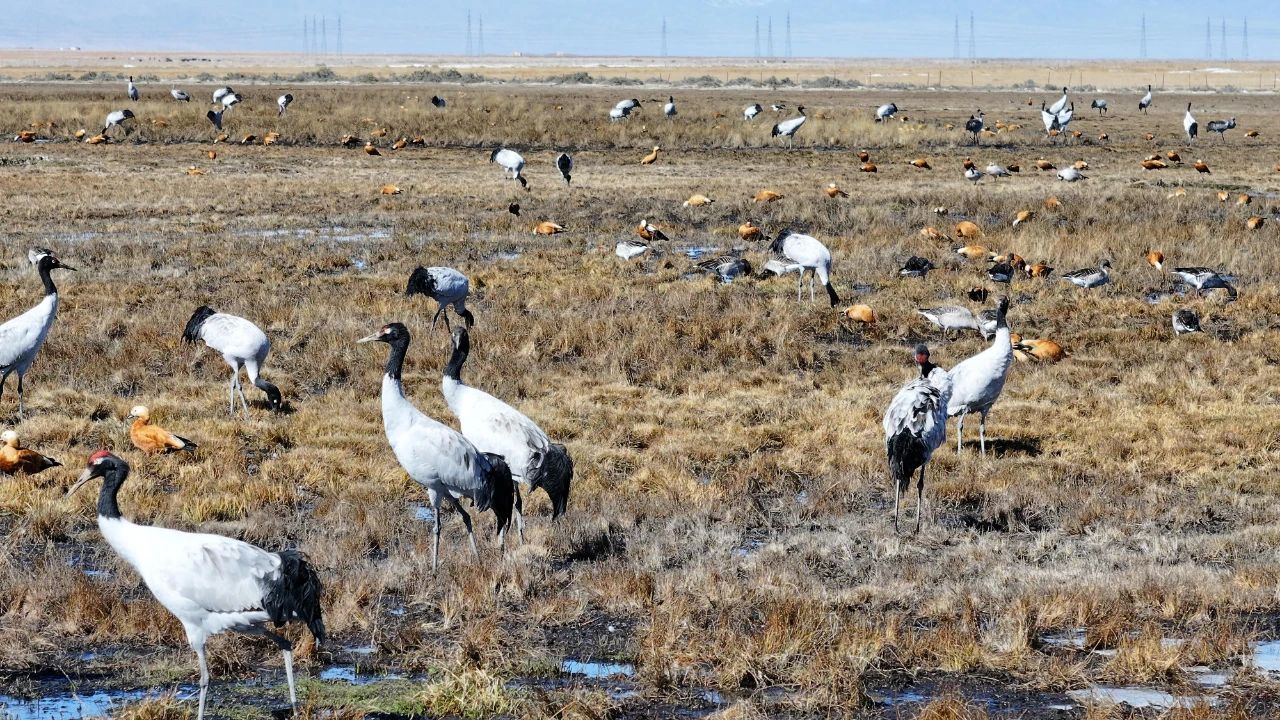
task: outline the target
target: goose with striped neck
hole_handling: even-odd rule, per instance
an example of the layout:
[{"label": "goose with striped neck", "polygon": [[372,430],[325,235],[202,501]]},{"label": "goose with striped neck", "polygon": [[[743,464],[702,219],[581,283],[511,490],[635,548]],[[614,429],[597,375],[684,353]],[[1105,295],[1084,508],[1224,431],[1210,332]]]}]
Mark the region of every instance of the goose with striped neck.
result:
[{"label": "goose with striped neck", "polygon": [[405,396],[402,380],[402,369],[411,338],[407,328],[402,323],[391,323],[357,342],[382,342],[391,346],[381,388],[381,408],[386,436],[397,460],[414,481],[425,488],[434,511],[432,571],[438,567],[441,504],[445,501],[462,516],[474,555],[479,557],[471,519],[460,503],[461,498],[469,498],[480,513],[492,509],[497,520],[496,533],[501,541],[510,522],[514,498],[512,473],[506,461],[499,455],[482,452],[463,435],[418,410]]},{"label": "goose with striped neck", "polygon": [[966,415],[973,412],[980,413],[980,451],[985,456],[985,425],[987,417],[1002,391],[1010,368],[1014,360],[1007,314],[1010,298],[1002,295],[997,301],[996,312],[996,331],[990,347],[956,365],[949,373],[952,386],[946,412],[949,417],[959,416],[957,427],[957,455],[962,447],[962,427]]},{"label": "goose with striped neck", "polygon": [[182,623],[191,649],[196,653],[200,671],[198,720],[204,717],[210,676],[205,651],[207,639],[226,630],[262,636],[272,640],[282,652],[292,705],[296,708],[296,689],[294,680],[291,641],[267,629],[268,622],[278,628],[293,620],[305,623],[319,646],[326,638],[320,603],[322,581],[304,556],[294,549],[273,553],[240,540],[212,534],[187,532],[133,523],[121,516],[117,496],[131,469],[124,460],[104,450],[90,456],[86,469],[67,493],[68,497],[93,478],[103,479],[97,502],[97,524],[105,540],[141,577],[158,602]]},{"label": "goose with striped neck", "polygon": [[44,289],[44,297],[39,303],[26,312],[0,325],[0,398],[3,394],[4,385],[10,374],[17,372],[17,385],[19,416],[25,417],[24,386],[24,377],[36,358],[54,323],[59,305],[59,295],[50,273],[55,269],[76,270],[64,264],[49,251],[37,247],[35,263]]},{"label": "goose with striped neck", "polygon": [[[507,463],[514,481],[526,484],[531,492],[541,486],[552,501],[552,520],[556,519],[566,511],[574,465],[565,447],[552,442],[544,431],[531,419],[506,403],[479,389],[466,385],[461,378],[461,372],[470,352],[469,334],[463,327],[452,331],[453,350],[442,376],[442,393],[451,411],[458,418],[463,436],[482,452],[500,455]],[[515,485],[514,499],[515,519],[521,542],[525,538],[520,489]]]}]

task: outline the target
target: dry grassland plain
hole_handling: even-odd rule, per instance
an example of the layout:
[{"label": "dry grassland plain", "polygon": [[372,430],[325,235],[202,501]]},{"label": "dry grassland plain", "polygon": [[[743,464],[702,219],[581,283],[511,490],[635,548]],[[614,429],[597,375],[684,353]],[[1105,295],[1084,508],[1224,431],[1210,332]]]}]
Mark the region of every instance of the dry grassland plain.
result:
[{"label": "dry grassland plain", "polygon": [[[1280,106],[1269,90],[1275,67],[1243,65],[1236,90],[1195,91],[1153,78],[1178,67],[1079,65],[1085,83],[1113,89],[1072,93],[1080,136],[1044,137],[1038,104],[1056,99],[1072,68],[1006,63],[976,90],[949,86],[971,66],[924,63],[901,72],[943,72],[943,89],[395,84],[354,80],[372,69],[348,62],[328,84],[230,82],[245,98],[227,117],[228,142],[217,143],[203,112],[216,82],[192,82],[196,69],[6,53],[0,126],[8,137],[33,129],[39,142],[0,144],[0,315],[13,318],[41,296],[25,250],[47,245],[80,271],[58,277],[63,306],[26,386],[28,417],[19,421],[11,382],[0,413],[27,443],[68,467],[0,480],[0,694],[11,700],[68,692],[163,690],[112,710],[130,717],[194,717],[195,663],[179,625],[100,539],[90,493],[63,495],[91,451],[112,447],[134,466],[120,504],[135,521],[232,535],[274,550],[294,545],[308,554],[325,579],[326,648],[300,643],[300,717],[357,718],[373,711],[435,717],[1253,718],[1280,714],[1280,685],[1254,658],[1280,637],[1280,408],[1276,384],[1280,350]],[[526,500],[528,541],[499,554],[483,514],[481,560],[471,559],[458,516],[446,513],[441,570],[430,572],[430,525],[415,512],[427,499],[394,460],[383,433],[378,398],[384,351],[353,343],[389,321],[403,321],[414,335],[403,380],[412,399],[427,414],[453,423],[438,389],[449,337],[429,324],[435,305],[403,292],[416,265],[451,265],[471,276],[476,324],[464,380],[514,404],[570,449],[577,469],[568,515],[553,525],[544,493]],[[924,340],[945,368],[987,346],[975,333],[945,340],[914,310],[965,299],[985,271],[919,231],[976,221],[985,246],[1056,267],[1050,280],[1016,278],[1009,289],[1013,332],[1061,342],[1072,354],[1058,364],[1017,363],[987,425],[992,455],[944,446],[931,465],[922,533],[895,535],[880,418],[893,393],[914,374],[908,348]],[[226,367],[215,353],[179,342],[186,317],[201,303],[256,320],[274,343],[265,374],[285,392],[287,412],[274,415],[258,400],[249,422],[226,416]],[[769,248],[736,236],[747,219],[773,234],[792,227],[830,245],[841,306],[796,301],[794,276],[720,283],[698,271],[690,253],[735,251],[762,266]],[[268,717],[286,705],[279,655],[269,641],[222,635],[211,644],[213,714],[233,718]],[[200,446],[198,453],[146,458],[131,448],[124,416],[136,404]],[[1223,267],[1238,277],[1239,301],[1193,294],[1142,260],[1154,248],[1176,265]],[[810,117],[789,152],[769,136],[771,101],[805,105]],[[93,70],[156,76],[130,105],[122,83],[24,80]],[[126,105],[136,113],[129,136],[92,146],[72,136]],[[1090,687],[1151,688],[1167,707],[1138,710],[1089,698]],[[613,253],[643,217],[671,238],[632,262]],[[1201,121],[1236,116],[1238,129],[1188,145],[1180,125],[1188,101]],[[798,64],[768,74],[867,80],[873,65]],[[488,152],[501,144],[525,154],[530,191],[503,177]],[[1082,292],[1056,276],[1110,259],[1112,284]],[[472,70],[493,78],[544,77],[575,68],[527,63]],[[963,159],[1022,166],[1014,178],[965,182]],[[1201,312],[1206,333],[1174,338],[1168,318],[1182,306]],[[961,126],[979,108],[1004,128],[974,145]],[[1061,168],[1083,159],[1088,180],[1068,185],[1034,167],[1041,158]],[[729,62],[667,71],[678,78],[757,73]],[[211,71],[277,72],[269,58],[222,58]],[[940,266],[924,280],[896,276],[912,254]],[[621,664],[610,678],[584,677],[564,660]],[[637,116],[610,124],[607,109],[627,96],[643,101]],[[858,326],[839,312],[853,302],[872,306],[879,322]],[[575,157],[574,186],[566,187],[552,164],[562,150]],[[1183,160],[1149,172],[1139,162],[1172,150]],[[873,108],[893,100],[900,118],[876,125]],[[1149,114],[1135,108],[1148,81],[1158,85]],[[568,228],[552,238],[530,233],[540,219]],[[167,90],[177,80],[196,99],[173,103]],[[278,118],[274,98],[287,90],[297,101]],[[767,104],[754,123],[741,119],[748,102]],[[784,197],[764,205],[750,198],[768,187]],[[672,121],[659,112],[669,93],[680,107]],[[681,206],[695,192],[716,200],[706,207]],[[1093,96],[1110,100],[1107,116],[1088,109]],[[831,199],[821,189],[834,181],[851,197]],[[653,166],[638,162],[655,144],[663,149]],[[859,172],[864,149],[878,172]]]}]

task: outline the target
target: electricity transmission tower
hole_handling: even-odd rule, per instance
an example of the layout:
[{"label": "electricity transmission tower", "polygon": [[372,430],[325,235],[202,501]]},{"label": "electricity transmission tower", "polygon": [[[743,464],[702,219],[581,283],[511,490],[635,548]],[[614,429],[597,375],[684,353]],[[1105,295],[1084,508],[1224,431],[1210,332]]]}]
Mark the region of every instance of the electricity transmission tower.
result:
[{"label": "electricity transmission tower", "polygon": [[785,38],[785,54],[788,58],[792,57],[791,29],[790,16],[789,10],[786,15]]},{"label": "electricity transmission tower", "polygon": [[976,49],[974,27],[974,15],[971,11],[970,17],[969,30],[969,42],[968,44],[969,58],[971,62],[976,60]]},{"label": "electricity transmission tower", "polygon": [[958,15],[956,15],[954,19],[953,53],[953,59],[960,60],[960,36]]},{"label": "electricity transmission tower", "polygon": [[665,57],[668,55],[667,36],[667,25],[665,17],[663,17],[661,27],[661,56]]},{"label": "electricity transmission tower", "polygon": [[1248,23],[1246,17],[1243,22],[1242,49],[1242,59],[1247,60],[1249,59],[1248,32]]},{"label": "electricity transmission tower", "polygon": [[1141,24],[1140,53],[1141,58],[1146,59],[1148,55],[1147,50],[1147,36],[1146,29],[1145,14],[1143,14]]}]

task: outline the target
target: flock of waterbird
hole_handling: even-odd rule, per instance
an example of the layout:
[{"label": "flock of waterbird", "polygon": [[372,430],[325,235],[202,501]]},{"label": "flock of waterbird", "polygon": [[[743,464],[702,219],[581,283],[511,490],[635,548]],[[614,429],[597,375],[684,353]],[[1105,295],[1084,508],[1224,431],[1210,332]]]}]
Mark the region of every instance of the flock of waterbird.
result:
[{"label": "flock of waterbird", "polygon": [[[412,338],[403,323],[391,323],[357,342],[383,342],[389,347],[380,393],[386,438],[399,464],[427,493],[434,511],[432,569],[439,564],[440,510],[446,503],[462,517],[473,552],[478,553],[471,517],[460,503],[466,497],[479,512],[493,511],[500,546],[514,514],[521,541],[525,538],[520,486],[547,491],[554,520],[566,512],[574,465],[567,449],[514,407],[461,381],[475,319],[466,306],[471,286],[466,275],[450,267],[417,267],[409,277],[405,295],[424,295],[437,303],[432,328],[442,318],[453,348],[441,380],[441,392],[460,425],[460,432],[418,410],[405,395],[401,372]],[[131,469],[123,458],[105,450],[93,454],[68,496],[91,479],[103,480],[97,503],[98,526],[109,545],[137,570],[158,601],[181,621],[200,667],[199,715],[204,716],[209,678],[204,646],[209,636],[229,630],[262,635],[274,641],[283,652],[291,702],[297,706],[290,642],[267,627],[303,621],[319,644],[324,640],[319,575],[300,552],[270,552],[233,538],[135,524],[122,517],[116,498]],[[1067,354],[1055,341],[1023,339],[1009,330],[1009,296],[1001,295],[992,308],[977,314],[960,304],[918,309],[918,313],[947,334],[975,329],[992,344],[947,371],[931,362],[928,346],[916,345],[913,354],[920,373],[894,396],[883,418],[888,464],[895,490],[894,525],[897,529],[901,497],[917,476],[916,531],[920,530],[925,470],[932,454],[945,442],[947,418],[957,417],[957,454],[966,415],[979,414],[979,452],[986,454],[986,420],[1002,392],[1015,357],[1056,362]],[[266,395],[266,407],[278,411],[284,406],[283,393],[261,374],[272,344],[253,321],[200,305],[181,332],[185,343],[203,342],[229,365],[228,413],[251,416],[239,372]],[[9,375],[17,373],[18,415],[25,416],[24,379],[56,319],[59,295],[51,274],[56,269],[74,270],[49,249],[33,247],[28,256],[43,285],[45,296],[36,306],[0,326],[0,398]],[[802,301],[804,275],[809,274],[810,302],[815,299],[815,280],[822,285],[832,308],[841,303],[832,280],[832,252],[817,238],[785,228],[772,237],[748,220],[737,229],[741,240],[765,243],[773,256],[755,278],[798,273],[797,299]],[[1008,253],[1000,255],[970,241],[952,246],[959,258],[987,261],[986,278],[1009,287],[1016,277],[1048,279],[1054,268]],[[152,423],[150,409],[139,404],[128,414],[130,442],[146,455],[198,449],[197,443]],[[39,473],[61,463],[22,446],[15,430],[0,433],[0,472]],[[1222,287],[1233,300],[1238,295],[1229,275],[1204,267],[1178,267],[1171,273],[1199,293]],[[626,261],[647,253],[652,243],[670,241],[661,229],[643,218],[635,229],[636,238],[618,242],[615,253]],[[703,259],[697,266],[727,283],[753,275],[752,263],[739,255]],[[1066,87],[1061,98],[1040,108],[1047,136],[1067,133],[1075,112]],[[514,149],[497,147],[488,158],[528,191],[524,157]],[[1061,279],[1087,290],[1111,281],[1112,263],[1104,259],[1099,266],[1062,274]],[[207,120],[221,131],[225,114],[242,101],[230,86],[214,91]],[[990,163],[983,172],[969,158],[963,163],[966,180],[1010,178],[1021,168]],[[791,145],[808,118],[801,104],[795,117],[777,122],[770,131]],[[1175,334],[1202,331],[1195,310],[1180,308],[1171,316]],[[936,267],[928,258],[910,257],[898,274],[921,279]],[[623,121],[642,108],[639,99],[618,101],[608,112],[609,121]],[[101,136],[135,117],[127,107],[107,114]],[[963,126],[977,145],[987,128],[980,109]],[[874,310],[857,304],[843,312],[851,321],[874,324]],[[568,186],[575,162],[568,153],[559,153],[553,165]],[[955,227],[957,239],[971,241],[982,235],[976,224],[965,220]],[[1061,181],[1073,182],[1085,179],[1083,163],[1057,171]],[[1198,137],[1199,125],[1188,106],[1183,125],[1189,143]],[[900,112],[895,102],[876,108],[875,122],[888,122]],[[1233,118],[1205,125],[1222,137],[1237,124]],[[543,220],[533,232],[550,236],[565,230],[561,225]],[[768,204],[784,197],[775,191],[762,189],[752,200]],[[675,98],[669,96],[661,111],[668,120],[678,116]],[[748,123],[765,111],[755,102],[742,110]],[[1152,250],[1145,261],[1164,272],[1164,255]],[[697,208],[715,201],[699,193],[683,203]],[[989,290],[975,285],[968,299],[985,303]],[[295,99],[289,92],[276,99],[283,116]],[[175,102],[190,102],[190,93],[175,87],[169,93]],[[833,182],[823,190],[832,199],[849,196]],[[1144,114],[1152,104],[1151,86],[1137,106]],[[950,237],[930,226],[921,234],[950,242]],[[1089,106],[1105,116],[1109,103],[1098,97]],[[135,102],[141,94],[130,76],[126,95]],[[867,153],[862,152],[863,172],[877,172]],[[462,327],[450,328],[448,308],[463,321]],[[641,164],[654,164],[661,149],[656,146]],[[932,170],[927,158],[908,161],[917,168]],[[1035,217],[1025,210],[1012,222],[1015,226]],[[780,103],[769,106],[776,115],[788,110]],[[446,101],[435,95],[432,105],[444,109]],[[1038,169],[1057,169],[1042,159]]]}]

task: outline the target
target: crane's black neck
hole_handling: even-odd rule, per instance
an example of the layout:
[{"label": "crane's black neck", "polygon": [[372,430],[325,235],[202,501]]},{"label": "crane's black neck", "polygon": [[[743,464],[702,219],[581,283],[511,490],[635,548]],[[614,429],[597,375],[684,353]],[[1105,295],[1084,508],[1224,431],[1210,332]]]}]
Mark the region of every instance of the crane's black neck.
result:
[{"label": "crane's black neck", "polygon": [[939,366],[932,363],[927,359],[919,363],[920,371],[922,379],[927,379],[933,370]]},{"label": "crane's black neck", "polygon": [[51,271],[54,267],[51,263],[47,263],[42,260],[38,268],[39,275],[44,287],[45,295],[53,295],[57,294],[57,289],[53,282],[51,275]]},{"label": "crane's black neck", "polygon": [[388,341],[391,349],[385,368],[385,375],[398,382],[401,381],[403,364],[410,342],[409,337],[398,337]]},{"label": "crane's black neck", "polygon": [[449,361],[444,370],[445,376],[452,379],[457,382],[461,383],[460,373],[469,353],[469,338],[467,334],[463,333],[459,336]]},{"label": "crane's black neck", "polygon": [[103,475],[103,483],[101,487],[97,504],[97,513],[100,518],[117,519],[121,517],[117,499],[118,493],[129,473],[129,466],[121,460],[117,460]]}]

